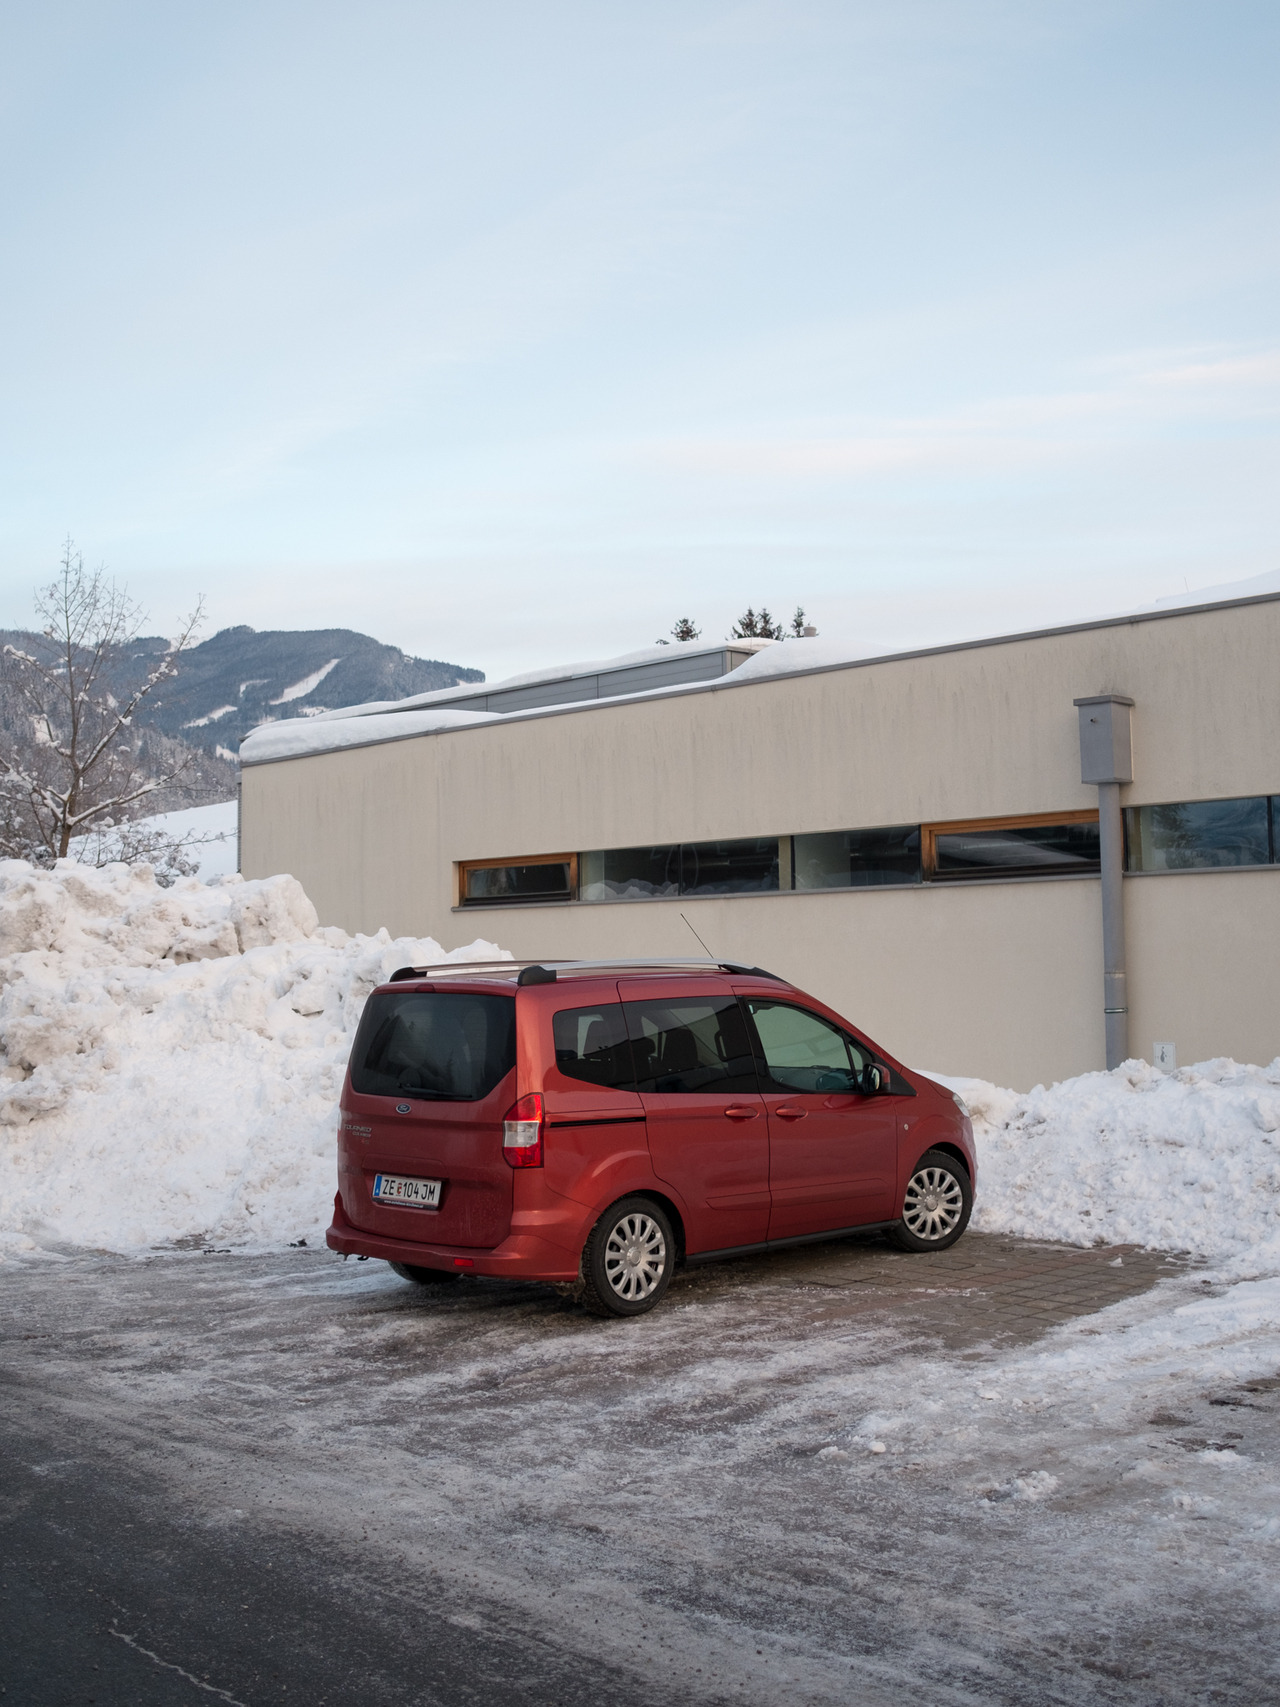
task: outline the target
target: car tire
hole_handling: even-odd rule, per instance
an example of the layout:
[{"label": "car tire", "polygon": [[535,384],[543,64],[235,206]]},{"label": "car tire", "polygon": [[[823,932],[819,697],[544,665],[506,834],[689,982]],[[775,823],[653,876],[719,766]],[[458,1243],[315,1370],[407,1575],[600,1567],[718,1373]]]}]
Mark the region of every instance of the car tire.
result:
[{"label": "car tire", "polygon": [[669,1218],[657,1203],[646,1197],[633,1196],[618,1201],[597,1221],[583,1250],[581,1303],[589,1313],[600,1316],[628,1317],[642,1314],[657,1306],[670,1284],[676,1258],[676,1242]]},{"label": "car tire", "polygon": [[972,1186],[966,1170],[953,1156],[941,1150],[930,1150],[917,1162],[905,1189],[901,1219],[889,1235],[900,1248],[911,1252],[942,1251],[954,1244],[966,1229],[972,1210]]},{"label": "car tire", "polygon": [[388,1265],[401,1278],[421,1286],[431,1286],[456,1281],[461,1277],[454,1270],[441,1270],[396,1262],[392,1262]]}]

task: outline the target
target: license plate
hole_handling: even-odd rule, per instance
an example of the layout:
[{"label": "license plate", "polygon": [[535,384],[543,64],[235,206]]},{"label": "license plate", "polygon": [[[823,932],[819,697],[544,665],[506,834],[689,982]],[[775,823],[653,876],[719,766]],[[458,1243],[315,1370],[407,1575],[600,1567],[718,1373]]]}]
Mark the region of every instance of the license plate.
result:
[{"label": "license plate", "polygon": [[382,1174],[376,1174],[372,1196],[376,1203],[419,1208],[435,1208],[439,1206],[442,1184],[441,1180],[429,1180]]}]

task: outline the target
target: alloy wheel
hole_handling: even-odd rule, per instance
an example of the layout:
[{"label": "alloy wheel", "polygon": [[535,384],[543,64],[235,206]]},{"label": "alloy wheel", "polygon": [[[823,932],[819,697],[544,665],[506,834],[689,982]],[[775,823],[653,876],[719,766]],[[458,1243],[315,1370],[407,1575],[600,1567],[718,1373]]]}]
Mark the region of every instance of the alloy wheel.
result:
[{"label": "alloy wheel", "polygon": [[652,1216],[639,1212],[631,1212],[619,1218],[607,1236],[604,1252],[604,1270],[610,1288],[621,1298],[629,1302],[638,1302],[653,1293],[662,1279],[667,1259],[667,1245],[662,1227]]},{"label": "alloy wheel", "polygon": [[907,1229],[919,1240],[934,1242],[944,1239],[955,1229],[963,1213],[964,1201],[961,1183],[953,1173],[943,1167],[930,1166],[919,1169],[913,1176],[906,1189],[902,1219]]}]

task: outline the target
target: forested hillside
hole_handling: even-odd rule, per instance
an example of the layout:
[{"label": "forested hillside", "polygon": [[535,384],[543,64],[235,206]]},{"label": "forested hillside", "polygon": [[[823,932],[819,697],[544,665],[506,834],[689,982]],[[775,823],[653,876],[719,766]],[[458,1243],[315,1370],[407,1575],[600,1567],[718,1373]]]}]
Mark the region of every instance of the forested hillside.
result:
[{"label": "forested hillside", "polygon": [[[484,672],[441,661],[416,658],[368,636],[346,629],[259,632],[246,625],[222,631],[183,652],[177,675],[140,708],[136,721],[139,729],[151,729],[227,759],[235,755],[242,736],[259,723],[377,699],[394,699],[462,683],[484,681]],[[159,659],[168,643],[160,637],[143,637],[133,643],[120,668],[132,669],[152,653]],[[0,639],[20,647],[31,637],[20,631],[8,631]]]}]

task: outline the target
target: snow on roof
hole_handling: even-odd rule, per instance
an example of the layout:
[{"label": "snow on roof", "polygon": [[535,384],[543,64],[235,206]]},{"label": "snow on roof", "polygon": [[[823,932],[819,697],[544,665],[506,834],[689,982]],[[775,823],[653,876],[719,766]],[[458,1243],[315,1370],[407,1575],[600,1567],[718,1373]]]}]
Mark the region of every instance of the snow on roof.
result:
[{"label": "snow on roof", "polygon": [[240,756],[242,763],[253,764],[378,743],[387,740],[446,731],[475,724],[502,721],[501,714],[432,707],[407,712],[379,713],[351,707],[345,714],[330,714],[330,719],[289,719],[259,726],[241,743]]},{"label": "snow on roof", "polygon": [[[785,643],[755,640],[727,640],[708,646],[649,647],[623,655],[525,673],[491,683],[471,683],[400,699],[334,709],[304,720],[287,720],[258,726],[241,743],[240,758],[244,764],[257,764],[492,722],[587,709],[628,700],[742,686],[783,676],[857,666],[879,659],[897,659],[1005,643],[1042,634],[1064,633],[1258,598],[1280,597],[1279,569],[1240,582],[1193,591],[1128,610],[1040,630],[977,636],[925,647],[877,646],[844,638],[789,638]],[[451,703],[520,688],[610,674],[680,656],[688,657],[744,650],[753,654],[726,674],[707,680],[672,683],[588,699],[567,695],[565,701],[505,712],[451,709]]]},{"label": "snow on roof", "polygon": [[492,682],[466,683],[443,689],[432,690],[393,701],[371,702],[334,709],[316,715],[315,721],[328,721],[393,712],[398,713],[428,706],[445,706],[459,699],[472,699],[522,688],[560,682],[570,683],[586,677],[683,659],[729,652],[752,652],[777,646],[772,640],[745,639],[724,641],[702,646],[682,642],[673,647],[659,643],[622,655],[556,666],[515,675]]},{"label": "snow on roof", "polygon": [[1205,604],[1249,599],[1280,593],[1280,569],[1274,569],[1240,581],[1192,590],[1188,589],[1184,593],[1159,599],[1141,608],[1147,611],[1166,610],[1190,606],[1200,607]]}]

